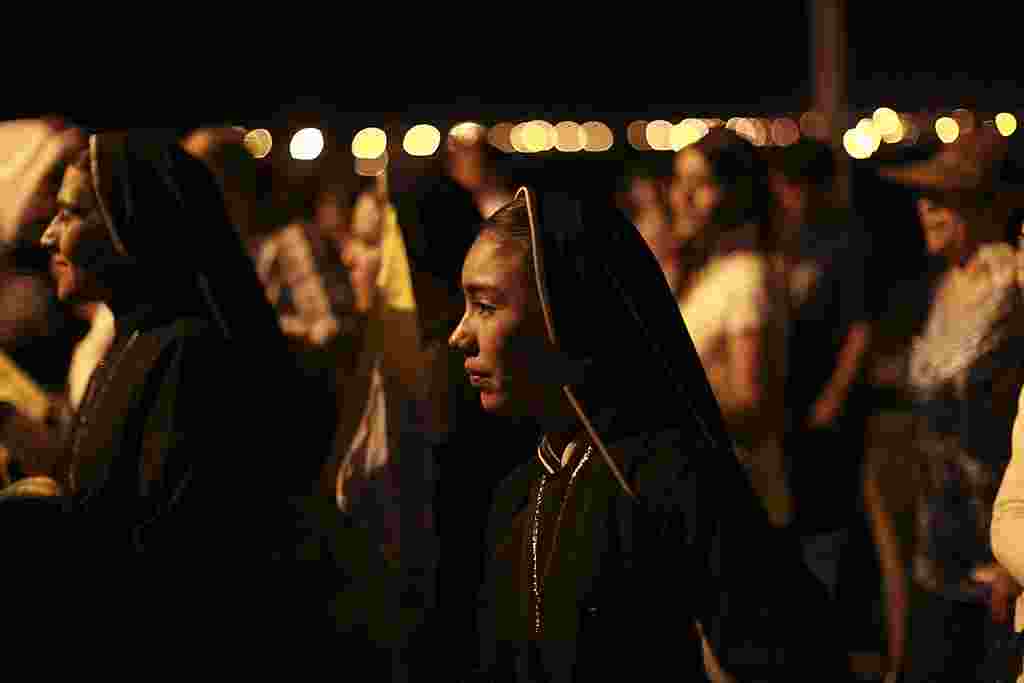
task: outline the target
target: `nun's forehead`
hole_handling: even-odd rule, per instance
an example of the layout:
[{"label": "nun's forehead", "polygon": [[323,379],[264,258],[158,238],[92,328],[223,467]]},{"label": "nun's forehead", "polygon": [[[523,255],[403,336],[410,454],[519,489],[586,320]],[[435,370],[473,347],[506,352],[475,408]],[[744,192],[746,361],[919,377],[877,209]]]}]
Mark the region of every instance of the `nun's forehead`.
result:
[{"label": "nun's forehead", "polygon": [[91,173],[86,170],[75,165],[71,165],[65,170],[62,182],[57,197],[59,203],[66,206],[88,209],[95,208],[97,204]]}]

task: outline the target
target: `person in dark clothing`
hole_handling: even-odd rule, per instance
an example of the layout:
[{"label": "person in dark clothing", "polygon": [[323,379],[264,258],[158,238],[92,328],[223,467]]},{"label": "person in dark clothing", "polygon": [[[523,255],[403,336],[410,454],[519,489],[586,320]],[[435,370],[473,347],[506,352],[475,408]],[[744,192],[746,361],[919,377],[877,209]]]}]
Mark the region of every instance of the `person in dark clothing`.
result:
[{"label": "person in dark clothing", "polygon": [[[489,415],[535,420],[543,437],[521,454],[520,463],[495,491],[487,536],[486,579],[480,594],[481,651],[478,680],[571,681],[617,678],[704,680],[706,673],[701,634],[726,672],[740,680],[842,680],[846,662],[842,649],[791,617],[797,611],[817,623],[827,604],[824,588],[807,570],[790,538],[771,524],[736,457],[720,411],[664,276],[641,236],[609,199],[521,188],[513,201],[484,222],[461,270],[466,311],[449,342],[464,355],[465,370]],[[478,443],[477,460],[490,458],[490,439]]]},{"label": "person in dark clothing", "polygon": [[[782,252],[787,264],[791,317],[787,345],[789,358],[798,359],[787,374],[785,391],[787,412],[785,446],[795,506],[794,530],[803,537],[810,564],[844,607],[843,628],[849,630],[849,642],[874,630],[872,607],[874,596],[865,587],[877,585],[864,578],[874,568],[874,551],[860,499],[869,403],[866,369],[874,319],[869,306],[867,275],[871,254],[870,234],[858,215],[835,200],[836,160],[833,150],[821,142],[805,139],[775,152],[772,179],[778,202]],[[863,649],[876,647],[869,638]]]},{"label": "person in dark clothing", "polygon": [[[59,210],[40,240],[49,251],[57,295],[65,302],[103,301],[114,314],[116,333],[112,345],[93,375],[65,441],[40,432],[23,477],[0,495],[0,519],[7,529],[18,529],[20,566],[35,567],[45,559],[67,568],[69,585],[57,598],[74,624],[104,609],[113,625],[103,636],[165,643],[183,620],[189,622],[191,646],[183,658],[237,664],[252,661],[235,643],[247,650],[267,644],[287,652],[287,642],[331,630],[330,616],[312,564],[276,561],[296,559],[305,511],[293,507],[294,496],[304,494],[318,475],[323,445],[290,429],[302,416],[302,402],[322,400],[302,382],[212,172],[165,131],[96,132],[65,173],[57,199]],[[351,551],[372,559],[365,546],[352,546]],[[41,495],[40,481],[50,481],[49,496]],[[264,665],[275,650],[266,649],[260,660]]]}]

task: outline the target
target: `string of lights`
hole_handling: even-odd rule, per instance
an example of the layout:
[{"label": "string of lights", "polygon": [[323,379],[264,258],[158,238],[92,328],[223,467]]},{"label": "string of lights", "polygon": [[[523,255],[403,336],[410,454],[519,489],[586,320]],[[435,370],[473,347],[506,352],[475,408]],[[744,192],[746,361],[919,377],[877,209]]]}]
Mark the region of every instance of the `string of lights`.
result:
[{"label": "string of lights", "polygon": [[[993,126],[1004,136],[1011,136],[1017,129],[1017,118],[1013,113],[980,114],[961,107],[948,112],[899,112],[887,107],[877,107],[873,112],[852,115],[858,120],[842,136],[843,150],[854,159],[869,159],[883,145],[911,145],[935,140],[949,144],[976,125]],[[829,123],[820,112],[809,111],[798,115],[784,115],[775,117],[685,118],[674,123],[667,119],[635,120],[626,127],[626,142],[636,151],[678,151],[699,140],[713,127],[724,126],[745,137],[758,146],[789,146],[805,136],[821,140],[829,138]],[[519,122],[500,122],[488,127],[469,120],[452,126],[448,132],[448,139],[469,144],[486,139],[487,143],[507,154],[532,154],[555,151],[571,153],[608,151],[617,143],[612,128],[599,120],[586,122],[530,120]],[[375,176],[385,171],[388,163],[388,133],[380,127],[368,127],[357,131],[350,147],[356,170],[360,175]],[[442,131],[434,125],[422,123],[408,127],[402,138],[402,151],[410,156],[427,157],[434,155],[442,143]],[[324,134],[317,128],[303,128],[293,133],[289,145],[290,158],[301,161],[318,159],[325,151]],[[271,152],[273,137],[269,130],[261,128],[246,132],[244,144],[254,158],[264,158]]]}]

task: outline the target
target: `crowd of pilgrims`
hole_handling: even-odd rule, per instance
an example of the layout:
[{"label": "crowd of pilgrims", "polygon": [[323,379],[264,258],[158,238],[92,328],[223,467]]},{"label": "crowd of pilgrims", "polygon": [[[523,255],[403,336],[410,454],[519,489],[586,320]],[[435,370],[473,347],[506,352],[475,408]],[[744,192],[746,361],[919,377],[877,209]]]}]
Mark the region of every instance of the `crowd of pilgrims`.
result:
[{"label": "crowd of pilgrims", "polygon": [[448,136],[435,160],[402,179],[334,171],[299,189],[274,176],[245,150],[239,129],[85,131],[54,120],[0,122],[0,238],[0,521],[26,602],[10,611],[55,614],[78,631],[100,612],[113,620],[105,635],[149,647],[189,633],[181,657],[209,657],[234,669],[298,657],[310,670],[339,663],[374,680],[577,681],[603,673],[718,681],[863,680],[851,652],[883,652],[876,674],[892,681],[1012,681],[1021,672],[1013,606],[1024,582],[1024,477],[1015,458],[1014,426],[1024,369],[1018,249],[1024,184],[1006,139],[983,126],[917,160],[869,169],[851,200],[849,168],[830,146],[807,137],[788,147],[758,147],[729,129],[716,128],[660,166],[622,163],[597,183],[573,168],[515,168],[486,142],[485,130]]}]

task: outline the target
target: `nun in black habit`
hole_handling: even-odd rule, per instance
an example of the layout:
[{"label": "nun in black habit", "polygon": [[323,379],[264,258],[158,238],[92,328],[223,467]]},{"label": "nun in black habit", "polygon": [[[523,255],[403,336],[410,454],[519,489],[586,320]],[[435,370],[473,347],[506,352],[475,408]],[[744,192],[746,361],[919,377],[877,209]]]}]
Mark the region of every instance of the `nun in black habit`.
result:
[{"label": "nun in black habit", "polygon": [[[520,188],[514,201],[485,222],[465,261],[461,277],[467,309],[449,342],[464,353],[466,370],[488,413],[536,418],[544,436],[495,492],[488,534],[486,579],[480,592],[480,681],[706,680],[700,628],[722,668],[739,681],[845,680],[845,644],[830,641],[825,588],[805,569],[794,541],[773,527],[738,462],[719,409],[665,278],[636,228],[606,200]],[[488,444],[479,444],[478,458],[488,458]]]},{"label": "nun in black habit", "polygon": [[[59,211],[40,241],[49,250],[57,294],[64,302],[102,300],[113,310],[117,337],[93,375],[66,440],[23,457],[22,479],[0,495],[0,521],[19,559],[11,568],[37,566],[42,558],[70,575],[57,594],[67,614],[126,609],[125,633],[173,623],[180,617],[190,621],[191,644],[205,643],[221,650],[244,630],[251,636],[277,638],[329,628],[323,578],[312,563],[276,563],[296,557],[295,546],[324,531],[303,527],[305,513],[292,504],[315,483],[330,434],[319,436],[304,421],[308,406],[327,400],[303,384],[239,234],[229,219],[217,181],[206,165],[183,150],[174,135],[151,131],[94,133],[76,160],[67,167],[58,196]],[[88,593],[89,607],[72,602]],[[368,545],[350,549],[353,553],[368,552]]]}]

